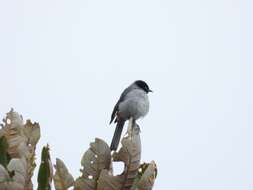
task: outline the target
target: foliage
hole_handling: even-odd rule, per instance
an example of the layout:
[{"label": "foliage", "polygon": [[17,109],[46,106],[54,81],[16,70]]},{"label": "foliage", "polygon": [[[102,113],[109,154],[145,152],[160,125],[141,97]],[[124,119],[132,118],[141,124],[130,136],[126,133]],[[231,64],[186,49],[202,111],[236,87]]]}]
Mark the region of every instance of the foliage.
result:
[{"label": "foliage", "polygon": [[51,186],[52,176],[53,171],[50,156],[49,151],[49,147],[48,145],[44,147],[43,147],[41,155],[41,162],[38,174],[37,183],[38,181],[38,190],[51,190]]},{"label": "foliage", "polygon": [[[51,184],[53,180],[56,190],[66,190],[72,187],[75,190],[151,190],[157,174],[157,170],[155,162],[141,164],[141,143],[139,126],[130,120],[127,132],[121,142],[122,145],[118,152],[112,152],[106,142],[101,139],[97,138],[91,143],[89,148],[84,154],[81,160],[81,175],[76,179],[70,174],[63,161],[57,158],[54,167],[54,175],[48,146],[43,147],[41,154],[41,162],[39,169],[37,180],[38,184],[37,190],[52,190]],[[40,127],[38,123],[32,123],[29,119],[24,123],[22,116],[15,112],[12,108],[3,120],[2,128],[0,130],[0,190],[33,190],[33,185],[31,179],[36,166],[35,161],[35,154],[36,146],[40,138]],[[113,162],[124,162],[124,169],[120,175],[113,175]]]},{"label": "foliage", "polygon": [[35,162],[35,153],[36,145],[40,137],[40,128],[38,123],[33,123],[28,119],[25,123],[21,115],[20,115],[12,109],[6,114],[6,118],[3,119],[3,124],[1,124],[2,128],[0,130],[1,145],[0,146],[1,157],[0,174],[0,190],[4,189],[11,190],[24,190],[32,190],[33,186],[31,180],[32,175],[36,165]]}]

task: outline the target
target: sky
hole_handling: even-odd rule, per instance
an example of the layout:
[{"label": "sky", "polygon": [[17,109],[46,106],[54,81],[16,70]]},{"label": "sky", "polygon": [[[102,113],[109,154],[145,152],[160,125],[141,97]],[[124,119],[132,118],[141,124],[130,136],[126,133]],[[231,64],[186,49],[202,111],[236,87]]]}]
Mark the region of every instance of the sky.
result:
[{"label": "sky", "polygon": [[[253,61],[252,54],[253,48],[252,1],[238,0],[190,0],[169,1],[165,0],[130,0],[126,1],[106,0],[76,0],[72,1],[60,0],[12,0],[8,1],[0,0],[0,84],[1,88],[0,103],[0,117],[3,118],[12,107],[25,117],[40,123],[42,135],[37,148],[37,161],[39,162],[41,147],[49,142],[53,163],[56,158],[61,158],[75,178],[80,175],[80,158],[97,136],[110,143],[114,130],[114,126],[109,126],[110,114],[123,89],[135,80],[144,79],[155,93],[150,94],[150,110],[147,116],[138,122],[141,127],[142,151],[142,161],[150,162],[155,159],[158,169],[158,175],[153,190],[171,189],[176,190],[239,190],[253,190],[253,155],[252,150],[253,136]],[[119,174],[121,167],[117,165]]]}]

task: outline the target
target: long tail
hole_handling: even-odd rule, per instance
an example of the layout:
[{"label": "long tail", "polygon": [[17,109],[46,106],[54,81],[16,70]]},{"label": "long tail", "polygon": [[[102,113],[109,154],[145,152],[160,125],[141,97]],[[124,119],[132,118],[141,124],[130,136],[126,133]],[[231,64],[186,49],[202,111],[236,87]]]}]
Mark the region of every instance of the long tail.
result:
[{"label": "long tail", "polygon": [[118,120],[115,130],[111,144],[110,148],[113,152],[113,150],[117,150],[121,136],[121,135],[125,121],[120,121]]}]

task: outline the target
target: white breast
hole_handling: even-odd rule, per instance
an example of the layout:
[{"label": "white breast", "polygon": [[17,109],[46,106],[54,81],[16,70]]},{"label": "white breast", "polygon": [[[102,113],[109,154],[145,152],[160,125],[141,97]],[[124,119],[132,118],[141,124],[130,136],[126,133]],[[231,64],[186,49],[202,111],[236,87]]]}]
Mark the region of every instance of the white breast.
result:
[{"label": "white breast", "polygon": [[143,117],[148,113],[149,109],[149,100],[147,94],[147,93],[140,89],[136,89],[132,90],[125,96],[124,101],[119,104],[119,115],[125,119],[130,119],[128,118],[132,117],[136,120],[140,118],[141,117]]}]

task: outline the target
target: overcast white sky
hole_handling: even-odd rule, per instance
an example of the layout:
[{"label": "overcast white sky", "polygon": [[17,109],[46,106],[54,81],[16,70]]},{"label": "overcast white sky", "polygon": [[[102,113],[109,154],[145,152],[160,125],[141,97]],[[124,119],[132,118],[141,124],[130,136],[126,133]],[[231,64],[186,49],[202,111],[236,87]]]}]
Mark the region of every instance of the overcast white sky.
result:
[{"label": "overcast white sky", "polygon": [[25,117],[41,123],[42,136],[38,147],[39,153],[42,146],[49,142],[53,160],[58,157],[64,160],[71,173],[76,177],[80,174],[79,170],[81,157],[95,137],[104,138],[109,144],[115,127],[108,126],[112,109],[122,90],[136,79],[144,79],[154,91],[150,96],[150,111],[147,117],[139,122],[142,130],[143,161],[156,160],[158,167],[158,177],[153,190],[240,190],[253,190],[253,155],[252,151],[253,139],[253,63],[252,54],[253,50],[252,1],[226,0],[180,0],[174,1],[160,0],[76,0],[72,1],[60,0],[7,0],[0,0],[0,84],[1,88],[0,105],[0,118],[13,107]]}]

